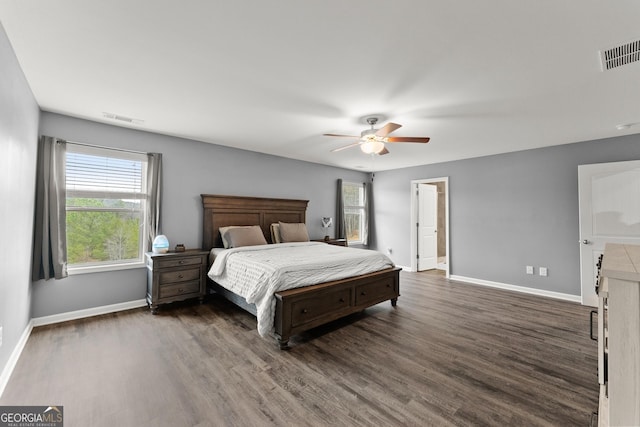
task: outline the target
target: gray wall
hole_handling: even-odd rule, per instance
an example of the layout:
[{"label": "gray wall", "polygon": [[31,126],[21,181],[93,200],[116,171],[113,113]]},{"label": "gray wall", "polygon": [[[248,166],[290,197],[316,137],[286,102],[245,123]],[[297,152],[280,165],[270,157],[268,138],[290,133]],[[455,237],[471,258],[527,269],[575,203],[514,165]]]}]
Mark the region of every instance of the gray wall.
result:
[{"label": "gray wall", "polygon": [[[368,175],[362,172],[352,171],[282,158],[189,140],[106,125],[56,114],[43,112],[41,116],[41,133],[83,143],[142,151],[163,153],[163,182],[162,231],[169,239],[171,247],[180,242],[191,248],[200,247],[202,238],[202,213],[200,193],[308,199],[307,224],[311,238],[321,238],[325,234],[320,225],[321,216],[335,216],[336,182],[338,178],[362,182],[368,179]],[[40,281],[33,285],[33,318],[145,298],[146,274],[144,268],[114,272],[77,275],[58,281]]]},{"label": "gray wall", "polygon": [[[376,173],[374,185],[376,248],[393,248],[393,259],[398,265],[410,266],[410,180],[449,177],[450,216],[451,274],[473,278],[580,296],[579,260],[578,165],[640,159],[640,134],[622,137],[578,143],[519,152]],[[543,266],[550,270],[547,277],[533,276],[525,274],[525,265]]]},{"label": "gray wall", "polygon": [[0,146],[2,150],[0,157],[0,233],[2,240],[0,247],[0,324],[3,328],[3,340],[0,350],[0,372],[2,372],[21,335],[30,321],[31,287],[30,269],[33,220],[39,109],[21,70],[3,29],[0,24]]}]

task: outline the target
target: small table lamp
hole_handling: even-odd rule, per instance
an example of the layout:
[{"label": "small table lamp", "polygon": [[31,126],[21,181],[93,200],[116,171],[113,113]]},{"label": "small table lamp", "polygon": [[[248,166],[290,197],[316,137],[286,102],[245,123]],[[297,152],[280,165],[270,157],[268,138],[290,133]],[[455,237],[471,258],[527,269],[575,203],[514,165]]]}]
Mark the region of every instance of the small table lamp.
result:
[{"label": "small table lamp", "polygon": [[[332,226],[332,218],[330,217],[322,217],[322,228],[328,229],[329,228]],[[328,234],[328,230],[327,229],[327,234],[325,235],[324,240],[326,241],[330,240],[330,238]]]}]

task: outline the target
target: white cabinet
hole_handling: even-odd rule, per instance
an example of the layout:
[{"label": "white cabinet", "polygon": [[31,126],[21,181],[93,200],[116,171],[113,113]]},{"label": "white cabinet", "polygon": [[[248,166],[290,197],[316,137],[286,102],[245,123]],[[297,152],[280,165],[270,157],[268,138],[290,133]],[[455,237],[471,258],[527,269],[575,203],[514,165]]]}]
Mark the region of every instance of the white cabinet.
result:
[{"label": "white cabinet", "polygon": [[598,348],[600,392],[599,425],[606,426],[640,426],[640,245],[606,244],[601,271],[601,285],[599,290],[598,335]]}]

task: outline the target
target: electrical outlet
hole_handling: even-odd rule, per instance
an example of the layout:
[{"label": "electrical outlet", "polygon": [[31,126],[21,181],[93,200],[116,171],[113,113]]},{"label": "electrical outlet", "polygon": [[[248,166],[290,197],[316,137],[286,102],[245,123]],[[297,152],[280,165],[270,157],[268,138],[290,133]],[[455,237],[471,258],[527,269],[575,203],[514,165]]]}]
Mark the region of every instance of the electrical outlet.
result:
[{"label": "electrical outlet", "polygon": [[548,271],[546,267],[540,267],[539,270],[539,275],[544,277],[548,276]]},{"label": "electrical outlet", "polygon": [[534,267],[532,266],[526,266],[526,274],[529,275],[533,275],[534,273]]}]

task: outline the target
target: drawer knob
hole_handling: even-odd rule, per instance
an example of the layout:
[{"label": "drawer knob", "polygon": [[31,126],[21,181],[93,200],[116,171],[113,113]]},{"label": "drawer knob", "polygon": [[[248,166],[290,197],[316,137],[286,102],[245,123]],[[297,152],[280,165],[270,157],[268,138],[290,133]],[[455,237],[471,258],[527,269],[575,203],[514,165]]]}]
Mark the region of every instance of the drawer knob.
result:
[{"label": "drawer knob", "polygon": [[184,260],[179,260],[178,264],[179,263],[180,264],[184,264]]},{"label": "drawer knob", "polygon": [[344,298],[340,298],[339,301],[340,302],[344,302],[345,301]]},{"label": "drawer knob", "polygon": [[184,275],[180,274],[179,273],[178,278],[182,279],[184,277],[182,276]]},{"label": "drawer knob", "polygon": [[389,284],[387,284],[386,287],[389,288],[392,286]]},{"label": "drawer knob", "polygon": [[365,296],[366,294],[366,292],[362,291],[361,294],[361,296]]},{"label": "drawer knob", "polygon": [[302,309],[302,314],[304,314],[308,313],[308,310],[306,309]]},{"label": "drawer knob", "polygon": [[183,293],[183,289],[181,287],[179,290],[178,288],[178,293]]}]

